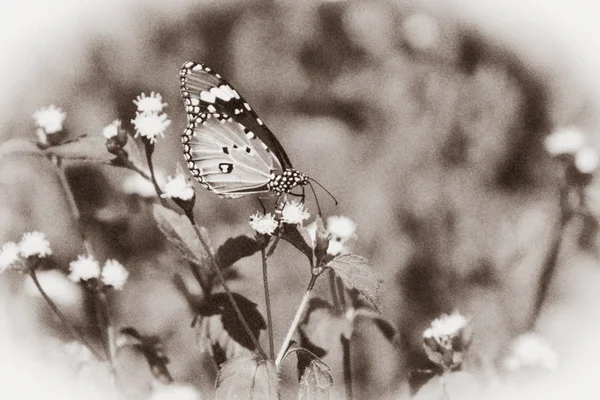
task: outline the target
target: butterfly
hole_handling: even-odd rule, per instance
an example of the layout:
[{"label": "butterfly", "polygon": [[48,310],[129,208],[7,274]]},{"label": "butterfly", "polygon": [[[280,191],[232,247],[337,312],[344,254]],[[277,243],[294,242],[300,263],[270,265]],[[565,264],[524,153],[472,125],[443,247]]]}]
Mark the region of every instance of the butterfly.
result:
[{"label": "butterfly", "polygon": [[188,124],[182,135],[183,153],[189,169],[196,179],[206,188],[222,197],[233,198],[260,193],[283,195],[296,188],[309,184],[309,177],[293,168],[289,158],[279,141],[232,85],[208,67],[197,62],[185,62],[180,71],[181,92],[186,109]]}]

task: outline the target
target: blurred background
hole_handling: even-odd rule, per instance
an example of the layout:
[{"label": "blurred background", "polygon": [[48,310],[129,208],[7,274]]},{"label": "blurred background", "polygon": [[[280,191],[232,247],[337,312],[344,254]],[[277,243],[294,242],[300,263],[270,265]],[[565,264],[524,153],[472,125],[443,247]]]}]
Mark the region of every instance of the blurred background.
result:
[{"label": "blurred background", "polygon": [[[0,141],[18,137],[36,140],[32,112],[53,103],[68,113],[65,125],[69,135],[101,135],[102,128],[118,117],[132,133],[133,99],[142,92],[161,92],[172,124],[156,147],[155,165],[169,175],[182,160],[179,136],[187,123],[179,93],[179,68],[184,61],[201,61],[229,79],[281,141],[296,168],[323,183],[341,202],[336,209],[324,195],[325,215],[346,215],[359,224],[353,251],[364,256],[384,281],[383,310],[401,333],[401,346],[393,349],[374,327],[358,325],[352,348],[358,399],[405,395],[408,371],[429,366],[421,347],[421,334],[433,318],[456,309],[471,317],[474,329],[473,353],[480,369],[492,368],[513,337],[529,329],[540,272],[551,242],[559,211],[557,176],[561,167],[543,150],[543,138],[558,127],[575,125],[589,133],[590,142],[597,144],[600,91],[597,18],[600,14],[592,1],[500,1],[191,1],[26,1],[0,8],[2,64],[0,68]],[[128,170],[70,163],[67,172],[99,259],[118,258],[132,273],[125,290],[111,299],[118,323],[164,339],[173,377],[211,394],[215,375],[206,357],[198,353],[188,305],[170,281],[173,272],[188,273],[175,252],[155,226],[148,201],[122,191]],[[595,339],[600,332],[597,285],[600,278],[595,247],[582,249],[576,239],[577,226],[567,229],[550,295],[535,329],[551,341],[561,358],[561,366],[545,384],[554,396],[567,388],[589,394],[591,369],[600,351]],[[65,272],[82,248],[53,170],[44,161],[18,156],[0,158],[0,243],[18,239],[24,231],[43,230],[53,246],[55,267]],[[37,336],[60,334],[43,301],[24,290],[22,276],[4,274],[1,278],[7,349],[30,348],[0,362],[2,369],[16,362],[38,363],[42,372],[52,354]],[[276,344],[282,340],[310,274],[300,253],[283,244],[271,261]],[[216,246],[235,234],[252,234],[247,219],[259,207],[254,199],[222,200],[198,187],[196,215]],[[240,260],[232,286],[263,308],[259,257]],[[78,290],[64,283],[62,305],[73,319],[86,324]],[[131,364],[131,385],[146,391],[148,374]],[[339,359],[325,359],[333,368],[335,382],[343,382]],[[20,375],[18,367],[9,381],[18,389],[31,372]],[[289,383],[295,380],[292,364],[284,369]],[[325,285],[316,289],[325,296]]]}]

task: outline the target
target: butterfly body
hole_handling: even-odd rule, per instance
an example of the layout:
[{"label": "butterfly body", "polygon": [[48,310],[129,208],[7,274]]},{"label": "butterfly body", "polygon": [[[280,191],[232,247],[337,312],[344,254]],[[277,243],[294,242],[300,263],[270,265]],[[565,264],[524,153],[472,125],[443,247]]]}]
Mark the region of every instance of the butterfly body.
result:
[{"label": "butterfly body", "polygon": [[274,135],[233,87],[218,74],[202,64],[187,61],[182,67],[180,75],[182,95],[187,112],[188,124],[182,135],[182,143],[187,166],[198,181],[208,189],[223,197],[233,198],[256,193],[286,194],[296,187],[308,184],[308,177],[294,169],[282,146]]}]

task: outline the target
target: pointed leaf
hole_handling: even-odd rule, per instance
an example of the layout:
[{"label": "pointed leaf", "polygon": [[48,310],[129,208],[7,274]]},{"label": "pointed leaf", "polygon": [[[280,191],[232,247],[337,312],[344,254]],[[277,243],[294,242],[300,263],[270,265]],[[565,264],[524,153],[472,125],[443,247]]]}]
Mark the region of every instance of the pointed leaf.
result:
[{"label": "pointed leaf", "polygon": [[217,263],[222,270],[229,267],[239,260],[252,255],[261,250],[260,247],[256,240],[244,235],[233,238],[229,238],[219,248],[216,255]]},{"label": "pointed leaf", "polygon": [[310,262],[312,262],[313,255],[313,251],[311,245],[310,246],[311,241],[310,236],[306,228],[296,225],[288,224],[284,224],[284,228],[281,235],[281,238],[291,244],[295,247],[305,255],[306,255]]},{"label": "pointed leaf", "polygon": [[189,220],[185,216],[167,208],[159,204],[153,204],[153,214],[159,228],[169,241],[174,244],[185,258],[201,266],[205,265],[206,254],[203,247],[194,230]]},{"label": "pointed leaf", "polygon": [[72,140],[50,147],[45,150],[48,153],[53,154],[64,159],[81,160],[79,161],[91,162],[110,163],[114,156],[107,151],[106,146],[106,138],[99,136],[95,136],[91,137],[87,136],[82,136]]},{"label": "pointed leaf", "polygon": [[[329,399],[331,389],[333,385],[333,379],[328,366],[318,358],[312,357],[308,365],[305,369],[301,376],[299,384],[299,393],[298,398],[301,400],[325,400]],[[299,350],[298,355],[299,357],[303,353]]]},{"label": "pointed leaf", "polygon": [[374,306],[379,313],[381,313],[380,298],[379,290],[381,283],[374,272],[367,264],[367,259],[357,255],[351,254],[343,254],[336,257],[326,265],[333,269],[337,275],[341,277],[345,284],[352,288],[356,289],[368,299]]},{"label": "pointed leaf", "polygon": [[257,400],[275,400],[279,399],[279,392],[277,371],[273,360],[264,361],[251,357],[239,357],[224,364],[219,372],[216,383],[217,390],[216,391],[215,399],[220,400],[240,399]]},{"label": "pointed leaf", "polygon": [[373,324],[377,327],[384,336],[390,343],[395,344],[398,342],[398,337],[399,333],[395,326],[390,322],[384,318],[382,318],[380,314],[373,310],[365,307],[362,307],[355,310],[355,318],[359,318],[359,317],[371,320]]}]

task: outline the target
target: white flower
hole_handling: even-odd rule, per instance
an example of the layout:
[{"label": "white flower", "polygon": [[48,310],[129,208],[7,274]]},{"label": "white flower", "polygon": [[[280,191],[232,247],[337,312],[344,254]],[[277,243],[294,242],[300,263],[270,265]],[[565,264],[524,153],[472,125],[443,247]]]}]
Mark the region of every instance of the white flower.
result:
[{"label": "white flower", "polygon": [[201,395],[193,386],[174,384],[169,385],[162,385],[154,390],[150,399],[151,400],[201,400]]},{"label": "white flower", "polygon": [[35,123],[37,127],[43,129],[45,134],[51,134],[59,132],[63,129],[63,123],[66,117],[66,113],[63,112],[60,108],[50,105],[49,107],[45,107],[38,110],[34,112],[33,116]]},{"label": "white flower", "polygon": [[150,96],[146,97],[145,93],[141,93],[138,97],[137,95],[136,100],[132,100],[137,107],[137,110],[141,113],[158,113],[162,112],[164,107],[167,106],[167,103],[162,103],[162,97],[159,93],[151,92]]},{"label": "white flower", "polygon": [[593,147],[586,146],[576,152],[574,162],[576,167],[581,173],[588,174],[592,173],[598,168],[599,162],[599,157],[597,152]]},{"label": "white flower", "polygon": [[551,155],[574,154],[584,146],[585,141],[585,137],[581,131],[573,127],[567,128],[560,129],[547,136],[545,139],[545,148]]},{"label": "white flower", "polygon": [[180,165],[178,163],[176,173],[175,177],[168,177],[166,185],[163,188],[163,193],[160,197],[167,198],[177,198],[182,200],[187,201],[192,199],[194,195],[194,191],[191,180],[186,177]]},{"label": "white flower", "polygon": [[337,239],[343,242],[351,238],[355,235],[357,224],[345,216],[330,216],[327,220],[327,230],[331,233],[332,239]]},{"label": "white flower", "polygon": [[102,132],[103,136],[107,139],[111,139],[117,136],[119,132],[119,130],[121,126],[121,121],[117,119],[110,123],[110,124],[103,128]]},{"label": "white flower", "polygon": [[250,226],[260,234],[272,235],[277,228],[278,227],[278,223],[273,215],[270,213],[263,215],[258,212],[250,217]]},{"label": "white flower", "polygon": [[5,243],[4,243],[0,251],[0,273],[12,267],[17,263],[22,261],[20,255],[20,251],[19,247],[15,242],[10,241]]},{"label": "white flower", "polygon": [[[127,194],[136,194],[142,197],[147,198],[152,198],[156,196],[156,191],[152,182],[144,178],[138,173],[129,173],[123,182],[123,191]],[[163,184],[165,180],[164,176],[164,172],[160,169],[154,169],[156,179],[159,185]],[[148,176],[150,175],[150,171],[145,171]]]},{"label": "white flower", "polygon": [[290,224],[300,224],[311,216],[304,208],[304,205],[297,201],[293,201],[285,203],[282,213],[282,222]]},{"label": "white flower", "polygon": [[101,279],[104,284],[112,286],[117,290],[121,290],[126,282],[129,275],[128,271],[124,268],[122,264],[115,260],[107,260],[102,270],[101,275]]},{"label": "white flower", "polygon": [[44,257],[53,254],[49,243],[45,236],[42,232],[35,231],[26,233],[22,237],[19,246],[20,252],[22,257],[26,258],[32,256]]},{"label": "white flower", "polygon": [[511,345],[511,350],[510,354],[504,361],[505,367],[510,370],[517,370],[525,367],[530,368],[555,369],[558,367],[558,357],[550,345],[546,340],[534,333],[526,333],[516,338]]},{"label": "white flower", "polygon": [[455,336],[457,334],[467,325],[468,321],[464,316],[457,312],[450,315],[444,314],[439,318],[432,321],[430,328],[426,329],[423,334],[423,338],[442,338]]},{"label": "white flower", "polygon": [[334,256],[341,254],[343,254],[348,253],[348,250],[341,241],[334,240],[330,240],[327,249],[327,253]]},{"label": "white flower", "polygon": [[151,143],[155,143],[158,136],[164,137],[164,130],[170,125],[171,121],[167,119],[167,114],[149,113],[143,113],[137,112],[135,119],[131,120],[135,127],[136,133],[135,137],[142,136],[148,139]]},{"label": "white flower", "polygon": [[71,273],[68,278],[74,282],[78,282],[81,280],[85,281],[91,279],[100,277],[100,267],[98,262],[91,256],[87,256],[79,255],[77,260],[71,262],[69,266]]}]

